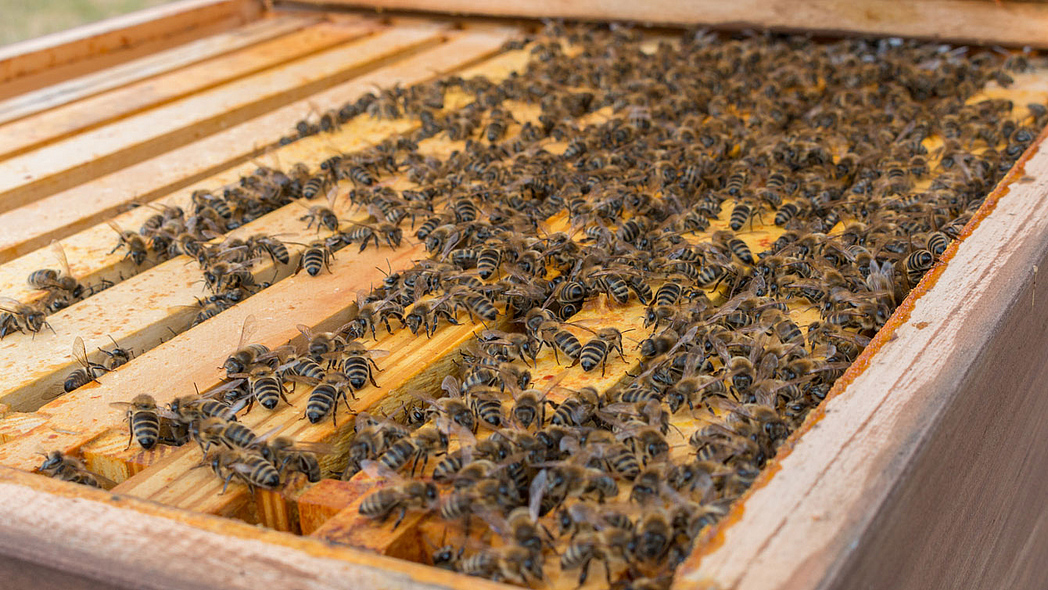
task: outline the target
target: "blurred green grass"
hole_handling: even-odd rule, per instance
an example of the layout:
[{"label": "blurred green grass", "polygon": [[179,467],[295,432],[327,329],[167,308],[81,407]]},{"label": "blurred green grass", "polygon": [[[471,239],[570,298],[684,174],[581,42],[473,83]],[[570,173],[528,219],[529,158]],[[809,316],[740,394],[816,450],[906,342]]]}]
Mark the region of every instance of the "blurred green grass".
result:
[{"label": "blurred green grass", "polygon": [[0,45],[5,45],[74,27],[149,7],[163,4],[172,0],[0,0]]}]

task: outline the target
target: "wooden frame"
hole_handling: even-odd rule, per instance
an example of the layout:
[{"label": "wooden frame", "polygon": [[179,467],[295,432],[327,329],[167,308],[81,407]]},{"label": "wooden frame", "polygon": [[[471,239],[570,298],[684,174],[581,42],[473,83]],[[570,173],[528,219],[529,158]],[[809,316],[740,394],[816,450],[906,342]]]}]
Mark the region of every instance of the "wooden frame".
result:
[{"label": "wooden frame", "polygon": [[6,97],[114,65],[124,61],[208,35],[257,19],[262,14],[262,4],[256,0],[183,0],[12,45],[0,49],[0,80],[3,84],[0,97]]},{"label": "wooden frame", "polygon": [[[868,585],[913,588],[980,586],[1036,587],[1048,574],[1037,550],[1048,538],[1041,494],[1048,479],[1048,451],[1041,443],[1048,406],[1038,387],[1048,375],[1048,347],[1039,341],[1048,322],[1046,281],[1037,282],[1039,266],[1048,265],[1048,152],[1039,150],[1044,134],[990,197],[961,239],[926,277],[801,431],[791,438],[759,482],[678,573],[675,589],[752,588],[806,589]],[[325,507],[291,489],[280,498],[255,497],[261,514],[242,514],[248,495],[237,492],[217,503],[189,503],[195,509],[244,517],[286,530],[300,529],[315,536],[299,537],[141,499],[154,497],[130,471],[114,495],[54,481],[0,466],[0,571],[24,580],[26,568],[43,568],[32,581],[43,588],[168,588],[347,587],[406,588],[506,587],[324,542],[344,533],[351,496]],[[283,108],[270,105],[236,127],[157,151],[154,157],[86,182],[70,181],[66,203],[74,203],[109,177],[126,180],[159,171],[164,162],[234,138],[262,137],[267,144],[208,165],[206,159],[140,186],[153,198],[183,198],[192,186],[212,187],[255,165],[248,160],[276,143],[309,101],[335,106],[336,96],[365,91],[370,81],[417,80],[449,70],[506,67],[513,59],[491,57],[515,28],[471,27],[456,32],[440,24],[371,22],[377,27],[431,27],[409,43],[352,75],[334,92],[314,88]],[[67,430],[74,422],[49,422],[51,416],[6,411],[0,404],[0,464],[32,468],[36,450],[17,436],[34,432],[58,446],[84,449],[124,465],[132,460],[111,447],[119,417],[98,419],[90,436]],[[112,238],[97,228],[98,221],[135,196],[122,193],[95,212],[26,237],[23,261],[0,257],[0,283],[6,287],[48,256],[44,236],[68,236],[74,268]],[[201,332],[189,332],[167,343],[75,400],[96,396],[103,406],[116,392],[144,383],[167,355],[183,355],[182,366],[213,355]],[[216,317],[207,336],[232,339],[244,313],[293,300],[305,287],[280,283],[235,312]],[[161,286],[160,272],[189,279],[171,263],[152,269],[96,303],[115,302]],[[988,15],[985,27],[965,29],[963,38],[1042,45],[1023,28],[1004,29]],[[256,3],[211,1],[180,3],[176,15],[204,9],[258,16]],[[308,309],[311,326],[330,325],[345,304],[319,299]],[[870,31],[846,20],[840,29],[822,29],[816,21],[805,29],[928,35],[889,21]],[[355,270],[356,281],[380,280],[371,260],[348,257],[335,263]],[[632,18],[625,5],[605,14],[582,2],[562,17]],[[191,460],[177,453],[142,459],[153,475]],[[925,15],[949,5],[979,12],[998,9],[991,3],[927,0]],[[300,159],[321,158],[320,141],[292,144],[285,153]],[[756,8],[746,25],[801,26],[789,18],[774,18]],[[111,259],[89,268],[97,277],[127,269]],[[275,232],[293,213],[277,211],[259,222]],[[263,335],[276,344],[295,336],[287,325]],[[737,3],[703,18],[726,25]],[[191,378],[215,383],[215,368],[201,365]],[[148,321],[153,341],[172,314]],[[306,525],[299,522],[310,505],[325,514]],[[390,0],[382,6],[405,9],[424,8],[420,4]],[[51,379],[70,364],[37,369]],[[449,12],[469,11],[470,3],[444,3]],[[688,14],[663,13],[665,21],[688,22]],[[405,263],[417,252],[405,249],[391,263]],[[1038,17],[1041,6],[1007,14]],[[57,53],[73,55],[79,38]],[[830,0],[816,0],[806,5],[832,8]],[[530,15],[510,2],[506,13]],[[449,334],[448,349],[464,334]],[[38,203],[62,196],[44,192]],[[9,213],[29,212],[35,201]],[[28,398],[10,397],[17,407]],[[315,436],[332,437],[334,427]]]},{"label": "wooden frame", "polygon": [[1027,2],[989,2],[981,0],[924,0],[903,3],[893,0],[866,0],[859,2],[844,0],[743,0],[735,2],[712,0],[633,2],[626,0],[581,0],[566,2],[558,0],[511,0],[503,2],[484,2],[480,0],[448,0],[436,3],[425,0],[287,0],[288,5],[344,6],[382,11],[416,11],[497,17],[542,19],[551,18],[590,21],[618,20],[669,26],[708,26],[735,30],[758,29],[838,35],[843,34],[901,36],[954,42],[1016,46],[1048,47],[1048,5]]}]

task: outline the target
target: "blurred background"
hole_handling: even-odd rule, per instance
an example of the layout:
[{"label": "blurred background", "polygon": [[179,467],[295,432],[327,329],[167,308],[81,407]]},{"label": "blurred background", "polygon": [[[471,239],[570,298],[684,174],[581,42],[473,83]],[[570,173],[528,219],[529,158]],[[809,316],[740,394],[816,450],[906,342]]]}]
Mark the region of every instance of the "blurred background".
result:
[{"label": "blurred background", "polygon": [[141,9],[166,3],[171,0],[0,0],[0,46],[40,36]]}]

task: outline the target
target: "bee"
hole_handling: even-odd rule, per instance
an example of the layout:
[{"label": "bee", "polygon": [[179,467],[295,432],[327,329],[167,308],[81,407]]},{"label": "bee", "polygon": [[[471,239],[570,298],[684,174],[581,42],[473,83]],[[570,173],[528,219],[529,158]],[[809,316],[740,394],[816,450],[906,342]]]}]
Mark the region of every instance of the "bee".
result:
[{"label": "bee", "polygon": [[498,310],[491,302],[488,298],[481,294],[466,291],[462,291],[455,294],[455,305],[462,305],[469,312],[471,319],[475,319],[479,318],[482,322],[496,320],[499,314]]},{"label": "bee", "polygon": [[29,332],[35,335],[45,327],[55,333],[50,324],[46,321],[44,312],[36,306],[22,303],[8,297],[0,297],[0,312],[4,312],[0,321],[0,338],[13,331]]},{"label": "bee", "polygon": [[751,222],[753,214],[753,210],[750,205],[739,202],[733,208],[730,217],[729,226],[732,231],[739,231],[749,222]]},{"label": "bee", "polygon": [[405,324],[413,334],[417,334],[420,329],[424,330],[428,338],[432,337],[436,330],[441,319],[452,325],[459,325],[453,309],[448,303],[448,298],[444,297],[434,300],[416,302],[408,315],[404,319]]},{"label": "bee", "polygon": [[270,349],[264,345],[258,344],[244,344],[258,330],[258,323],[255,315],[248,315],[243,322],[238,345],[234,352],[227,357],[222,366],[228,379],[234,379],[233,375],[241,373],[247,373],[251,367],[257,363],[264,362],[271,353]]},{"label": "bee", "polygon": [[59,242],[53,241],[51,246],[61,270],[43,269],[32,272],[28,277],[27,282],[33,288],[46,290],[54,296],[54,300],[63,304],[60,308],[52,307],[51,311],[57,311],[66,305],[81,298],[84,293],[84,286],[72,276],[64,249]]},{"label": "bee", "polygon": [[622,334],[617,328],[604,328],[597,331],[596,336],[583,345],[576,360],[586,373],[600,366],[603,378],[607,358],[612,351],[616,351],[625,363],[622,342]]},{"label": "bee", "polygon": [[130,350],[121,347],[110,335],[110,339],[113,343],[115,347],[111,350],[107,350],[100,347],[97,349],[108,357],[102,363],[107,371],[112,371],[121,366],[129,362],[134,356]]},{"label": "bee", "polygon": [[383,324],[389,334],[394,333],[390,324],[390,318],[398,320],[402,327],[406,327],[404,316],[404,307],[388,299],[363,304],[358,301],[358,307],[354,317],[344,328],[347,336],[353,339],[363,338],[369,330],[376,341],[376,325]]},{"label": "bee", "polygon": [[249,449],[254,448],[259,437],[249,427],[234,421],[227,421],[217,417],[212,417],[200,421],[196,426],[193,434],[205,454],[214,443],[230,449]]},{"label": "bee", "polygon": [[273,366],[263,364],[252,367],[248,373],[231,375],[232,377],[246,379],[250,394],[247,412],[255,401],[268,410],[274,410],[281,399],[289,404],[283,382]]},{"label": "bee", "polygon": [[555,321],[546,321],[540,326],[538,331],[542,342],[553,349],[555,357],[555,361],[559,364],[558,351],[570,359],[574,360],[578,360],[582,349],[582,345],[578,338],[570,332],[563,329],[559,323]]},{"label": "bee", "polygon": [[270,257],[276,263],[289,264],[290,260],[290,255],[286,245],[275,237],[261,234],[256,234],[247,239],[245,246],[252,256],[256,256],[264,253]]},{"label": "bee", "polygon": [[245,484],[251,491],[255,488],[274,489],[282,485],[280,473],[274,465],[260,454],[254,451],[240,448],[220,448],[207,456],[214,473],[225,481],[221,493],[224,493],[231,480],[235,477]]},{"label": "bee", "polygon": [[154,398],[147,394],[139,394],[128,403],[116,402],[112,406],[127,406],[126,417],[129,423],[130,431],[127,448],[131,447],[132,441],[137,440],[143,449],[148,450],[154,448],[160,439],[161,413]]},{"label": "bee", "polygon": [[390,248],[394,249],[400,247],[403,236],[403,230],[390,223],[383,223],[373,227],[361,224],[356,224],[354,228],[341,234],[344,242],[348,244],[356,242],[360,242],[360,247],[358,252],[363,252],[366,248],[370,240],[374,242],[376,248],[378,248],[380,243],[380,237],[384,240]]},{"label": "bee", "polygon": [[345,373],[338,371],[327,372],[318,383],[303,377],[295,378],[314,385],[307,399],[305,417],[313,424],[318,423],[331,413],[333,424],[337,426],[337,408],[339,400],[344,401],[351,414],[352,408],[348,398],[357,399],[349,383],[349,378]]},{"label": "bee", "polygon": [[136,266],[142,265],[146,260],[148,253],[147,244],[140,235],[134,232],[122,230],[114,221],[108,221],[109,226],[118,234],[119,238],[117,245],[109,252],[111,254],[122,248],[127,248],[125,258],[130,258]]},{"label": "bee", "polygon": [[372,369],[379,370],[372,357],[389,355],[389,351],[379,350],[369,350],[359,343],[351,340],[342,350],[341,361],[341,369],[346,375],[349,384],[353,391],[358,391],[364,388],[369,381],[374,387],[378,387],[373,375]]},{"label": "bee", "polygon": [[910,284],[914,285],[918,282],[925,272],[931,268],[935,261],[935,256],[927,250],[922,249],[912,252],[905,260],[904,265],[907,278]]},{"label": "bee", "polygon": [[337,215],[334,211],[334,203],[337,193],[337,186],[331,188],[328,192],[327,201],[328,205],[316,205],[309,207],[301,206],[307,209],[307,214],[301,217],[299,221],[307,221],[307,229],[313,228],[314,223],[317,227],[318,232],[323,228],[333,232],[339,231],[340,221]]},{"label": "bee", "polygon": [[82,366],[76,369],[67,376],[63,386],[65,392],[67,393],[85,385],[90,382],[97,382],[97,377],[107,372],[108,370],[105,365],[90,361],[87,355],[83,339],[78,336],[74,341],[72,352],[72,357]]},{"label": "bee", "polygon": [[116,483],[86,469],[82,462],[75,458],[64,454],[59,451],[52,451],[44,455],[45,459],[37,470],[41,474],[51,478],[102,489],[111,489]]},{"label": "bee", "polygon": [[299,264],[295,274],[304,269],[311,276],[315,277],[325,268],[331,273],[330,262],[334,258],[332,250],[327,240],[317,240],[310,243],[302,253],[299,260]]},{"label": "bee", "polygon": [[397,509],[399,513],[393,525],[394,531],[403,520],[408,510],[414,508],[429,508],[435,505],[438,499],[438,492],[436,486],[432,483],[408,480],[403,480],[394,471],[384,468],[380,463],[365,462],[363,469],[374,477],[379,476],[385,479],[393,479],[399,483],[379,489],[366,496],[359,506],[359,514],[377,520],[384,520]]},{"label": "bee", "polygon": [[321,468],[316,456],[317,452],[330,452],[330,448],[325,445],[306,445],[285,437],[273,437],[265,442],[260,449],[261,456],[271,463],[281,474],[286,470],[301,473],[312,483],[318,482],[322,477]]}]

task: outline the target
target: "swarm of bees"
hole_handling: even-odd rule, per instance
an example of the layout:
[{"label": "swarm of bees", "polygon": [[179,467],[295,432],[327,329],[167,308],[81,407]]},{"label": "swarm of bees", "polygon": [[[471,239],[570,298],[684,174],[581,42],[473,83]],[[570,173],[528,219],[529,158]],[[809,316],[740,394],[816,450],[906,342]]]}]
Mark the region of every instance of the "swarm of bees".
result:
[{"label": "swarm of bees", "polygon": [[[133,435],[142,446],[198,441],[216,475],[266,489],[279,486],[290,470],[322,478],[313,448],[255,433],[235,420],[237,411],[255,402],[270,410],[284,402],[289,381],[311,387],[303,416],[319,424],[375,381],[377,352],[364,343],[405,328],[420,338],[469,320],[479,329],[437,398],[422,392],[393,417],[356,412],[343,478],[372,476],[386,483],[361,502],[360,514],[398,526],[409,511],[427,511],[465,531],[461,539],[433,549],[433,565],[528,587],[543,583],[557,554],[560,569],[584,582],[597,564],[611,587],[664,589],[702,531],[722,518],[911,290],[959,235],[989,192],[1048,122],[1048,108],[975,95],[990,82],[1007,87],[1013,75],[1033,67],[1027,55],[969,51],[894,39],[817,43],[802,37],[761,35],[727,38],[700,31],[646,50],[636,30],[552,26],[540,38],[508,47],[532,52],[526,71],[501,81],[457,77],[374,93],[299,125],[285,141],[334,130],[354,116],[414,118],[418,129],[355,154],[339,154],[311,174],[305,166],[259,172],[222,198],[202,195],[193,228],[218,232],[240,222],[265,194],[277,201],[328,195],[349,184],[348,201],[371,214],[367,223],[344,223],[329,204],[306,207],[302,221],[328,234],[310,245],[298,268],[319,275],[336,251],[350,244],[400,247],[406,226],[429,256],[362,295],[341,329],[319,334],[302,325],[306,350],[243,343],[225,361],[228,383],[208,394],[158,410],[152,399],[136,398],[127,409]],[[550,348],[556,362],[594,375],[627,353],[625,330],[599,326],[580,339],[572,318],[598,297],[611,306],[638,306],[647,334],[637,339],[638,366],[606,391],[533,386],[539,351]],[[252,256],[267,254],[282,262],[273,238],[217,245],[156,230],[200,261],[216,294],[255,286],[243,273]],[[461,142],[463,148],[440,157],[425,154],[419,144],[432,137]],[[454,89],[475,99],[462,109],[444,111],[444,95]],[[519,104],[538,105],[538,118],[520,121],[511,114]],[[746,233],[771,221],[770,238],[759,244]],[[397,191],[387,182],[396,174],[409,179],[413,188]],[[675,424],[689,419],[698,425],[686,436]]]}]

